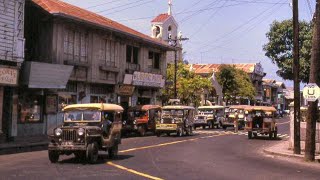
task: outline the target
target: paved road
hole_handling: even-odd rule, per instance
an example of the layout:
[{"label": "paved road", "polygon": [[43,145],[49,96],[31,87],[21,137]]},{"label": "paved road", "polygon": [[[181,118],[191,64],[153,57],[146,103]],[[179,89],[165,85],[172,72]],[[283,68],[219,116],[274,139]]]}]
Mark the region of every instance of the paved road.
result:
[{"label": "paved road", "polygon": [[124,179],[231,179],[319,179],[320,175],[320,167],[310,167],[302,164],[298,164],[268,156],[262,153],[263,148],[286,140],[289,126],[288,119],[280,119],[279,132],[282,136],[282,139],[272,140],[262,137],[253,140],[249,140],[243,131],[235,135],[231,129],[226,131],[218,130],[197,130],[194,136],[188,137],[169,137],[165,136],[158,138],[154,136],[142,137],[133,137],[124,139],[121,146],[119,158],[115,160],[108,160],[105,153],[102,154],[98,163],[94,165],[85,164],[74,159],[73,156],[63,156],[58,164],[51,164],[47,157],[47,151],[43,151],[15,154],[0,156],[0,169],[1,179],[89,179],[113,179],[117,180]]}]

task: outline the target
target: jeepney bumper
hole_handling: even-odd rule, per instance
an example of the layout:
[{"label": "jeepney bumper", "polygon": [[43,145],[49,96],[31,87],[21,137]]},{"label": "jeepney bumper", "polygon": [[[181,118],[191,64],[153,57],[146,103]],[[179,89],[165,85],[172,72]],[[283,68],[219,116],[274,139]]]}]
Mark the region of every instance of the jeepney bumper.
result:
[{"label": "jeepney bumper", "polygon": [[169,132],[176,132],[179,126],[176,124],[157,124],[156,127],[156,132],[164,133]]},{"label": "jeepney bumper", "polygon": [[86,149],[86,145],[84,144],[78,144],[67,142],[62,142],[61,144],[57,143],[49,143],[48,148],[48,150],[61,151],[85,151]]}]

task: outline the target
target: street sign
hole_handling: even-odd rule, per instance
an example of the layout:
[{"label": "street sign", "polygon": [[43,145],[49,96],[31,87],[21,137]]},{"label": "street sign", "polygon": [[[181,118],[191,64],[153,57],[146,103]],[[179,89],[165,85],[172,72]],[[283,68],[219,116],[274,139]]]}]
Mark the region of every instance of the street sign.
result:
[{"label": "street sign", "polygon": [[320,96],[320,88],[316,85],[318,84],[312,83],[308,84],[303,88],[303,97],[307,100],[305,101],[309,101],[313,102],[317,100]]}]

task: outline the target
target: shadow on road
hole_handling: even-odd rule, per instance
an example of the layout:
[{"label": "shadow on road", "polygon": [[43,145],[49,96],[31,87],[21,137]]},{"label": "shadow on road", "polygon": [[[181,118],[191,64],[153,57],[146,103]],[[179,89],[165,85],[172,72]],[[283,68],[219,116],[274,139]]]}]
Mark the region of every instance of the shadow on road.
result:
[{"label": "shadow on road", "polygon": [[[129,155],[118,155],[117,157],[113,158],[108,158],[107,154],[101,154],[103,155],[99,155],[99,157],[96,163],[94,164],[104,164],[109,161],[119,161],[127,159],[134,157],[135,156]],[[84,159],[78,159],[73,156],[70,156],[70,158],[59,161],[60,164],[81,164],[85,165],[90,164]]]}]

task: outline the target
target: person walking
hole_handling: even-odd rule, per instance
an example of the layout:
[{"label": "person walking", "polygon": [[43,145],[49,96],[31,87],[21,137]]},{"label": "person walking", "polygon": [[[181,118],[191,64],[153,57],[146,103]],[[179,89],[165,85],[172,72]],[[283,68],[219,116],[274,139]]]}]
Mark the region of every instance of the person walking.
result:
[{"label": "person walking", "polygon": [[239,117],[238,112],[239,111],[235,110],[234,123],[234,132],[237,133],[238,133],[239,123],[238,119]]}]

